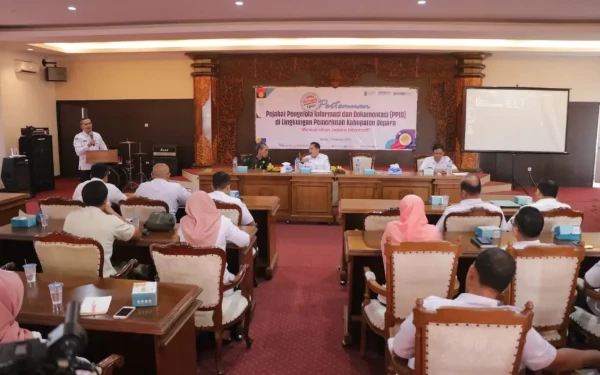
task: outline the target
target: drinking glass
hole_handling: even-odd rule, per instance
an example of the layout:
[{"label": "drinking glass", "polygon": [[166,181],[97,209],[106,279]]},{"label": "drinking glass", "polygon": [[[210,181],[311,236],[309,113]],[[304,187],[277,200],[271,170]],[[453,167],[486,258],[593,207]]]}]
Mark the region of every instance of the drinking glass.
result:
[{"label": "drinking glass", "polygon": [[29,263],[31,264],[26,264],[23,266],[26,277],[28,283],[35,283],[36,281],[36,271],[37,265],[34,263]]},{"label": "drinking glass", "polygon": [[53,305],[57,305],[62,304],[63,294],[63,283],[58,282],[54,282],[48,285],[52,302]]},{"label": "drinking glass", "polygon": [[42,228],[43,229],[45,230],[48,226],[48,222],[49,218],[47,214],[43,213],[40,216],[40,221]]},{"label": "drinking glass", "polygon": [[448,206],[449,204],[449,197],[448,195],[444,195],[442,198],[442,205],[444,206]]}]

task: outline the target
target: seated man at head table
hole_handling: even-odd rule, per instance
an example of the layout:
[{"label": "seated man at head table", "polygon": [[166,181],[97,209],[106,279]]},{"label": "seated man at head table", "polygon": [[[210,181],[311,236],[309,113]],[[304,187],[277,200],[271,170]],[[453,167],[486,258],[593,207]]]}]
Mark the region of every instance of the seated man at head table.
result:
[{"label": "seated man at head table", "polygon": [[[518,307],[510,306],[502,306],[501,302],[497,300],[498,296],[508,287],[516,272],[516,262],[509,253],[497,248],[493,248],[482,251],[468,270],[466,281],[466,293],[462,293],[454,300],[438,297],[429,297],[424,300],[424,309],[434,311],[442,307],[461,307],[490,309],[499,308],[509,309],[516,312],[520,311]],[[568,348],[556,349],[541,336],[535,329],[531,328],[527,333],[520,364],[533,371],[545,370],[552,371],[565,371],[600,367],[600,352],[596,350],[577,350]],[[388,344],[396,355],[402,358],[409,359],[408,366],[414,369],[415,341],[416,330],[413,321],[412,313],[401,325],[399,330],[395,337],[389,340]]]},{"label": "seated man at head table", "polygon": [[127,196],[120,191],[116,186],[108,182],[108,178],[110,171],[107,165],[103,164],[94,164],[91,168],[91,180],[86,181],[79,184],[74,191],[72,199],[75,200],[82,201],[82,191],[85,185],[91,181],[100,181],[105,183],[108,190],[108,197],[109,203],[117,205],[122,200],[126,200]]},{"label": "seated man at head table", "polygon": [[460,185],[462,201],[458,204],[448,206],[439,220],[436,225],[438,229],[442,232],[444,231],[444,224],[447,214],[455,212],[465,212],[473,208],[483,208],[493,212],[498,212],[502,213],[502,220],[501,229],[505,230],[506,222],[504,215],[500,207],[488,202],[484,202],[481,198],[481,182],[478,176],[471,174],[469,174],[463,178]]},{"label": "seated man at head table", "polygon": [[[545,180],[538,183],[533,199],[535,202],[528,206],[534,207],[543,212],[553,210],[553,209],[564,208],[570,209],[571,207],[567,204],[559,202],[556,198],[558,194],[559,188],[558,184],[552,180]],[[514,221],[514,215],[508,222],[507,228],[509,231]]]},{"label": "seated man at head table", "polygon": [[104,253],[103,277],[108,277],[113,275],[117,272],[111,263],[111,259],[113,252],[114,239],[125,241],[140,239],[142,235],[140,229],[128,222],[114,211],[108,202],[108,190],[105,184],[101,181],[91,181],[82,189],[82,196],[85,207],[69,213],[66,218],[63,227],[64,231],[78,237],[82,237],[91,238],[99,242],[103,249]]},{"label": "seated man at head table", "polygon": [[176,215],[179,206],[185,205],[191,193],[180,184],[176,182],[169,181],[171,175],[169,167],[163,163],[158,163],[154,165],[152,172],[152,180],[144,183],[140,184],[135,193],[134,196],[144,197],[150,199],[163,201],[167,203],[171,214]]},{"label": "seated man at head table", "polygon": [[315,142],[311,142],[309,149],[309,154],[301,159],[302,167],[309,168],[312,170],[323,170],[330,171],[330,163],[328,157],[324,154],[320,153],[321,147],[319,143]]},{"label": "seated man at head table", "polygon": [[534,207],[523,207],[514,217],[514,224],[512,228],[513,233],[517,240],[517,242],[513,243],[512,247],[517,250],[523,249],[529,246],[553,246],[550,243],[544,244],[540,242],[539,237],[541,235],[544,225],[544,218],[540,211]]},{"label": "seated man at head table", "polygon": [[243,165],[247,166],[249,170],[250,169],[267,169],[268,164],[271,164],[271,160],[269,156],[268,157],[269,151],[268,147],[265,143],[261,142],[256,145],[256,154],[250,156],[243,161]]},{"label": "seated man at head table", "polygon": [[445,151],[443,144],[437,143],[432,146],[433,155],[424,159],[418,171],[422,171],[426,169],[432,169],[436,172],[446,172],[449,166],[452,166],[453,171],[458,171],[456,166],[449,157],[444,155]]},{"label": "seated man at head table", "polygon": [[215,201],[220,201],[226,203],[231,203],[240,207],[242,212],[241,225],[255,225],[255,222],[247,207],[239,198],[231,197],[229,194],[231,190],[231,180],[229,174],[222,172],[217,172],[213,175],[212,182],[213,192],[209,193],[209,196]]}]

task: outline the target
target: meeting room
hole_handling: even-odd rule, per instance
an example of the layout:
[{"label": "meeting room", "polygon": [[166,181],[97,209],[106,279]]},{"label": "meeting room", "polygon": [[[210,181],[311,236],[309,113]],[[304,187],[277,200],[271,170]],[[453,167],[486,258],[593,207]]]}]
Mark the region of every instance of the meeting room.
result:
[{"label": "meeting room", "polygon": [[484,3],[472,0],[385,2],[282,3],[271,0],[234,0],[210,4],[180,0],[150,4],[138,2],[57,0],[35,3],[6,0],[0,15],[0,354],[0,374],[239,374],[250,375],[537,374],[600,375],[600,183],[598,164],[600,109],[600,8],[585,0]]}]

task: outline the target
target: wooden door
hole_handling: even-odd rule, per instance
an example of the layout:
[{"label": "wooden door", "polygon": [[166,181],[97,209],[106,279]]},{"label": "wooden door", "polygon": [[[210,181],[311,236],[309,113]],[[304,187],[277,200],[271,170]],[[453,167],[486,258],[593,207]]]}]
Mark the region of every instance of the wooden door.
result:
[{"label": "wooden door", "polygon": [[87,102],[81,101],[57,101],[57,123],[59,152],[60,172],[61,177],[78,177],[78,165],[79,159],[75,152],[73,144],[74,138],[80,131],[80,119],[87,117]]}]

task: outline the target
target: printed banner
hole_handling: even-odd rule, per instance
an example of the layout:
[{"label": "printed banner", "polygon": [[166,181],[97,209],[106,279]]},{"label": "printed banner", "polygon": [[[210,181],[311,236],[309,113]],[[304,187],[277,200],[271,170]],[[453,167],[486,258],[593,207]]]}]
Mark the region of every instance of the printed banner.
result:
[{"label": "printed banner", "polygon": [[365,150],[412,150],[416,148],[417,88],[362,87],[326,88],[302,87],[256,87],[255,91],[256,127],[256,140],[266,142],[271,149],[308,149],[310,142],[318,142],[323,150],[332,149]]}]

